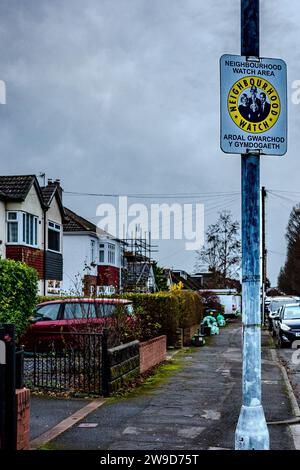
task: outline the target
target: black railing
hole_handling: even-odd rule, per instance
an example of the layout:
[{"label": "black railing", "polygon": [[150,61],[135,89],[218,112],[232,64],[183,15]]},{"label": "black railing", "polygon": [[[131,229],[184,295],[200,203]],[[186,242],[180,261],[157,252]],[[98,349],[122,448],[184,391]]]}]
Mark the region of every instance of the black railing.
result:
[{"label": "black railing", "polygon": [[75,333],[71,332],[59,333],[50,332],[37,334],[33,338],[33,351],[25,354],[24,364],[25,382],[27,386],[41,389],[82,393],[89,395],[106,395],[107,391],[107,386],[105,378],[107,369],[106,361],[107,359],[107,333]]}]

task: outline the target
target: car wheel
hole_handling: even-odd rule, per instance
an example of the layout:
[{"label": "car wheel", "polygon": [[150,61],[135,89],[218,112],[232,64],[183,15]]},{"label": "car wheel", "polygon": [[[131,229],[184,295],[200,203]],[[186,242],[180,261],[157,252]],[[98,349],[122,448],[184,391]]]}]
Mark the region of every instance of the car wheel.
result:
[{"label": "car wheel", "polygon": [[282,341],[280,337],[278,337],[277,343],[278,347],[282,349],[290,347],[290,343],[286,343]]}]

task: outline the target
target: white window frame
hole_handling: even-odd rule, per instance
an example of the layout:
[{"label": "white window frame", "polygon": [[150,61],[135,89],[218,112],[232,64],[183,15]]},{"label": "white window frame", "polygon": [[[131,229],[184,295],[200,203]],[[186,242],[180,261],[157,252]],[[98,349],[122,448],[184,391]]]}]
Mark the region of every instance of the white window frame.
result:
[{"label": "white window frame", "polygon": [[[99,264],[105,264],[106,258],[106,244],[102,242],[100,242],[99,245]],[[101,260],[100,255],[100,253],[103,253],[103,260]]]},{"label": "white window frame", "polygon": [[[22,211],[12,210],[8,210],[6,214],[6,233],[7,239],[6,243],[9,245],[21,245],[36,248],[38,247],[38,216]],[[9,228],[9,223],[17,223],[17,241],[9,241]],[[32,243],[26,242],[27,235],[26,230],[28,221],[32,220],[32,224],[28,225],[28,238],[32,237]],[[9,217],[12,213],[16,214],[16,219],[10,219]]]},{"label": "white window frame", "polygon": [[[6,216],[6,223],[7,221],[6,228],[6,239],[8,244],[15,245],[19,244],[19,234],[20,218],[20,214],[16,211],[10,210],[12,211],[7,211]],[[8,241],[9,239],[9,224],[16,224],[17,226],[17,241]],[[16,214],[16,218],[14,219],[10,219],[9,216],[11,214]]]},{"label": "white window frame", "polygon": [[110,265],[115,265],[116,263],[116,246],[113,244],[112,243],[108,243],[108,254],[107,258],[109,266]]},{"label": "white window frame", "polygon": [[[61,231],[62,227],[61,224],[58,223],[51,220],[48,220],[47,229],[47,250],[56,253],[61,253],[61,249],[62,239],[61,235],[62,229]],[[59,233],[59,251],[49,248],[49,229]]]}]

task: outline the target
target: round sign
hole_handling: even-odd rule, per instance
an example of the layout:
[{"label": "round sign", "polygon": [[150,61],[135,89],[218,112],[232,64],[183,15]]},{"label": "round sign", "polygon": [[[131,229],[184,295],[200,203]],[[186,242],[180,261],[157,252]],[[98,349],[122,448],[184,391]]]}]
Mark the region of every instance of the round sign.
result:
[{"label": "round sign", "polygon": [[280,114],[280,98],[274,86],[270,84],[267,80],[253,76],[238,80],[232,87],[228,95],[227,104],[229,114],[236,125],[242,130],[251,133],[262,133],[266,132],[275,125]]}]

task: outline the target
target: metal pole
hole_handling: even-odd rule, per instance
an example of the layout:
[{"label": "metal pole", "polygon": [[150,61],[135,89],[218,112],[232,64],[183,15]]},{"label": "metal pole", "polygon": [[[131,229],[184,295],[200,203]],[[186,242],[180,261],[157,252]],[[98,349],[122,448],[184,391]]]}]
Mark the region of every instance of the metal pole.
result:
[{"label": "metal pole", "polygon": [[264,326],[265,322],[265,306],[266,284],[266,280],[267,276],[266,269],[267,268],[266,263],[266,254],[267,256],[266,247],[265,225],[265,210],[266,190],[264,186],[263,185],[261,194],[262,198],[262,323]]},{"label": "metal pole", "polygon": [[[261,328],[260,305],[260,156],[255,154],[241,155],[242,171],[241,181],[242,185],[242,285],[243,307],[243,400],[235,437],[235,450],[269,450],[269,436],[261,400]],[[259,0],[241,0],[241,55],[259,57]]]}]

